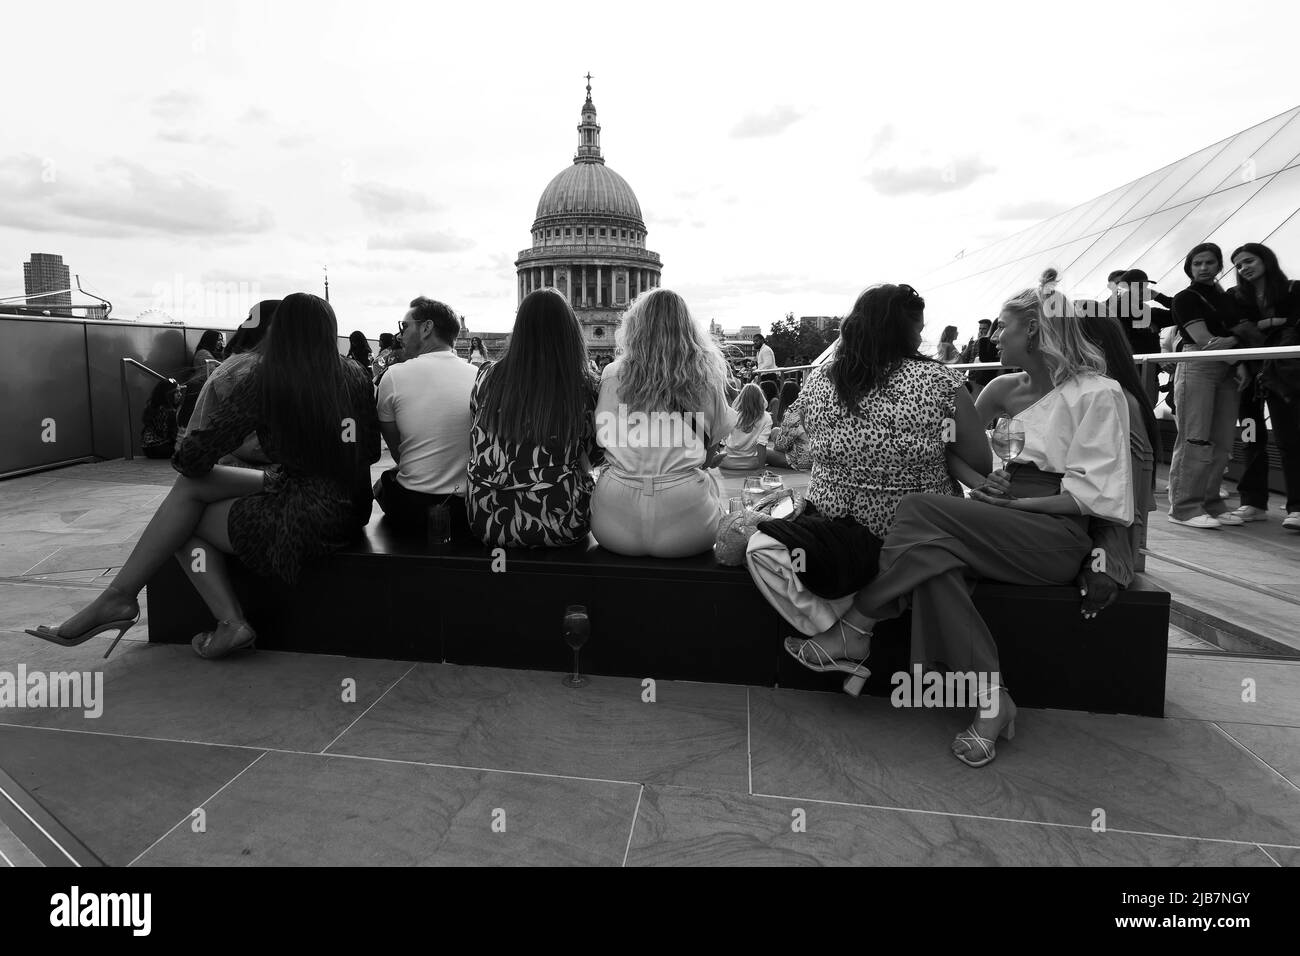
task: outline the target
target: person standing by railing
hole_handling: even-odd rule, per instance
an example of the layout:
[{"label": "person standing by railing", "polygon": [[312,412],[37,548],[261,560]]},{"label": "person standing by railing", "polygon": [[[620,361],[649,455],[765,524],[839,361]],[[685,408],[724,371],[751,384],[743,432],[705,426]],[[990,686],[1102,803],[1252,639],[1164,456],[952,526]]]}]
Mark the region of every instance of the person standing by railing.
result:
[{"label": "person standing by railing", "polygon": [[[1239,383],[1245,385],[1247,372],[1240,363],[1203,360],[1176,363],[1173,396],[1178,428],[1169,471],[1170,522],[1190,528],[1210,529],[1243,524],[1243,519],[1231,511],[1221,496],[1222,475],[1229,461],[1235,436]],[[1183,268],[1192,284],[1173,298],[1171,311],[1178,330],[1178,351],[1215,351],[1239,347],[1234,331],[1245,319],[1236,298],[1222,289],[1216,279],[1223,267],[1221,249],[1215,243],[1199,244],[1188,253]]]},{"label": "person standing by railing", "polygon": [[[1267,434],[1263,413],[1266,404],[1282,462],[1286,493],[1284,529],[1300,531],[1300,359],[1266,360],[1256,372],[1254,382],[1239,410],[1243,423],[1253,424],[1254,441],[1246,443],[1246,466],[1238,485],[1242,506],[1234,513],[1244,521],[1264,520],[1267,516],[1268,486]],[[1268,246],[1249,242],[1233,251],[1231,258],[1238,277],[1233,293],[1250,323],[1242,328],[1243,346],[1275,347],[1300,344],[1300,283],[1288,279],[1280,266],[1276,255]]]}]

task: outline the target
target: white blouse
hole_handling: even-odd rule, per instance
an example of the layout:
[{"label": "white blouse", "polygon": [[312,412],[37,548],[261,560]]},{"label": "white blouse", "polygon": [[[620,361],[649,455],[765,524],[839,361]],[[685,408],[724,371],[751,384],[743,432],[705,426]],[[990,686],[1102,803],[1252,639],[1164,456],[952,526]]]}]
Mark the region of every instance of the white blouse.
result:
[{"label": "white blouse", "polygon": [[1070,379],[1015,416],[1025,429],[1025,448],[1017,460],[1033,464],[1043,471],[1063,474],[1061,491],[1072,496],[1083,514],[1131,525],[1134,515],[1130,446],[1130,424],[1128,403],[1123,389],[1112,379],[1088,371]]}]

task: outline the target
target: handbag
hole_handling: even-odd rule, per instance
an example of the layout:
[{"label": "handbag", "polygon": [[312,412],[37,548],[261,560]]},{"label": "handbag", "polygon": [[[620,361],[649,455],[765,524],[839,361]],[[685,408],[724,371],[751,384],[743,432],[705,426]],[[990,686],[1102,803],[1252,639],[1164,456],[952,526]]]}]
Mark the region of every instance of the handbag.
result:
[{"label": "handbag", "polygon": [[723,515],[719,523],[713,550],[718,563],[727,566],[743,565],[749,539],[757,530],[757,524],[775,518],[793,519],[803,512],[806,502],[802,495],[790,489],[778,489],[760,498],[752,508]]}]

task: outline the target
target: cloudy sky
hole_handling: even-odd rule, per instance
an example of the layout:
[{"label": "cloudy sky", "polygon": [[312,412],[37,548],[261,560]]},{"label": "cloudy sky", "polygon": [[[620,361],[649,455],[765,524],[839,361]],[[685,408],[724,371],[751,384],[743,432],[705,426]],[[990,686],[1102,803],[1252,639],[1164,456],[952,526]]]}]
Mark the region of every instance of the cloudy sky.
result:
[{"label": "cloudy sky", "polygon": [[507,330],[515,307],[514,257],[527,246],[538,197],[549,180],[573,160],[585,73],[591,70],[605,158],[635,189],[647,219],[649,247],[664,257],[664,284],[683,293],[701,319],[765,326],[783,315],[843,314],[861,287],[876,281],[910,281],[925,292],[923,276],[964,249],[969,252],[1296,105],[1295,45],[1300,19],[1291,3],[1125,3],[723,4],[240,2],[104,3],[69,0],[56,8],[29,3],[7,10],[5,56],[11,88],[0,105],[0,296],[22,292],[22,261],[33,251],[57,253],[125,319],[159,306],[191,322],[236,322],[229,291],[265,298],[320,286],[324,264],[342,330],[389,331],[417,293],[447,300],[478,330]]}]

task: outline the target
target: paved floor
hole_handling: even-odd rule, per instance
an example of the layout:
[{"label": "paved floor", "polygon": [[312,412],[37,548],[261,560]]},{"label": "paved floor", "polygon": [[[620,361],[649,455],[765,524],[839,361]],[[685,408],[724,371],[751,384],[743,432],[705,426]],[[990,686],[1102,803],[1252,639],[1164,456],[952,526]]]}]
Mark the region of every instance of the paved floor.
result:
[{"label": "paved floor", "polygon": [[106,638],[69,650],[22,635],[22,627],[60,620],[110,580],[172,478],[165,462],[114,462],[0,482],[0,671],[102,670],[105,707],[97,718],[76,709],[0,708],[0,765],[99,855],[112,864],[791,864],[1300,865],[1300,662],[1199,653],[1171,630],[1166,719],[1022,710],[1015,741],[1000,743],[997,762],[979,771],[963,767],[946,750],[968,714],[900,711],[883,700],[764,688],[660,681],[650,704],[638,679],[601,678],[575,692],[548,673],[261,652],[222,662],[199,661],[185,646],[149,645],[138,627],[105,662]]}]

